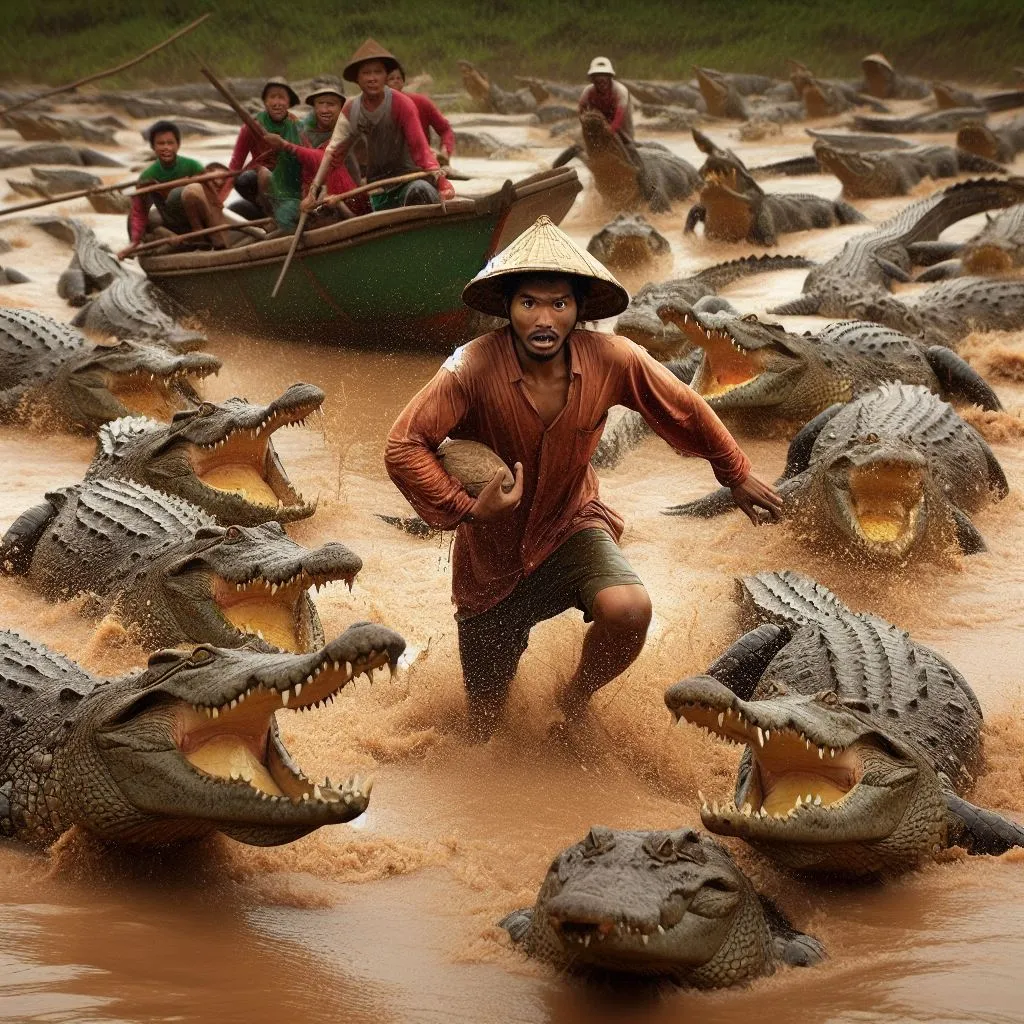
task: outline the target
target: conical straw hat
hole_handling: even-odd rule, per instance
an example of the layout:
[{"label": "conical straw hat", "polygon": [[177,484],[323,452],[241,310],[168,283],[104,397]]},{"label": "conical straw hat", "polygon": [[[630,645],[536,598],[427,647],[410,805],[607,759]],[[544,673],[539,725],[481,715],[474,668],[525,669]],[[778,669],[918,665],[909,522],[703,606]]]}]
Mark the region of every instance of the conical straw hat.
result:
[{"label": "conical straw hat", "polygon": [[625,289],[603,265],[579,247],[546,216],[542,215],[534,224],[510,243],[508,247],[493,257],[465,288],[462,294],[463,302],[471,308],[495,317],[507,317],[506,286],[509,277],[541,273],[550,273],[585,279],[589,284],[589,291],[578,312],[580,320],[598,320],[620,314],[628,305],[629,297]]},{"label": "conical straw hat", "polygon": [[871,64],[879,65],[891,72],[893,71],[893,66],[885,56],[879,52],[867,55],[862,60],[862,65]]},{"label": "conical straw hat", "polygon": [[261,93],[261,99],[265,99],[266,93],[271,87],[276,86],[285,89],[288,95],[290,107],[299,105],[300,100],[298,95],[285,78],[281,77],[271,77],[264,83]]},{"label": "conical straw hat", "polygon": [[388,73],[400,66],[396,57],[375,40],[370,37],[359,47],[343,70],[343,78],[348,81],[356,83],[360,64],[368,60],[380,60],[384,63]]}]

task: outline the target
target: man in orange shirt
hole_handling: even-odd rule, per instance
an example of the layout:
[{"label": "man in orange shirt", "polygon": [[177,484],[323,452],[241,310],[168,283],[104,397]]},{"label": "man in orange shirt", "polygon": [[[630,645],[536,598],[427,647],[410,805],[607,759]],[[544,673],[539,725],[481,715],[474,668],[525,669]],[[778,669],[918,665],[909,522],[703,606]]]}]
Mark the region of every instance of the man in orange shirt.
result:
[{"label": "man in orange shirt", "polygon": [[[471,729],[478,739],[490,736],[501,716],[508,690],[534,625],[575,606],[593,623],[586,635],[579,665],[557,702],[566,720],[579,716],[593,693],[625,670],[641,652],[652,612],[648,593],[617,546],[624,521],[600,500],[597,477],[590,465],[610,408],[618,403],[640,412],[654,430],[678,451],[708,459],[720,481],[755,523],[759,506],[775,516],[782,504],[776,492],[751,474],[749,461],[706,402],[641,348],[626,338],[577,329],[576,322],[616,316],[628,304],[628,294],[603,266],[578,247],[546,217],[542,217],[468,283],[462,298],[473,310],[510,319],[509,325],[461,346],[407,406],[389,433],[384,458],[389,475],[426,523],[442,529],[457,529],[453,557],[453,593]],[[482,442],[514,468],[515,486],[505,494],[499,473],[474,500],[442,467],[434,453],[445,436]]]}]

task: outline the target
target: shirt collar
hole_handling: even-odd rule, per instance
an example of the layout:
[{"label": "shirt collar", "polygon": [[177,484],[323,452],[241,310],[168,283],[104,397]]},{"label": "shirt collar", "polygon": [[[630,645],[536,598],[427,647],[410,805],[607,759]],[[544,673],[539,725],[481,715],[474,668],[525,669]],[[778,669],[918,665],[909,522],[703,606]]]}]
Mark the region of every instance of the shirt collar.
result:
[{"label": "shirt collar", "polygon": [[[503,329],[504,342],[501,346],[508,380],[513,383],[523,379],[523,373],[515,351],[515,343],[510,324]],[[579,330],[573,329],[566,341],[570,354],[570,374],[577,376],[582,374],[582,369],[580,364],[576,341]]]}]

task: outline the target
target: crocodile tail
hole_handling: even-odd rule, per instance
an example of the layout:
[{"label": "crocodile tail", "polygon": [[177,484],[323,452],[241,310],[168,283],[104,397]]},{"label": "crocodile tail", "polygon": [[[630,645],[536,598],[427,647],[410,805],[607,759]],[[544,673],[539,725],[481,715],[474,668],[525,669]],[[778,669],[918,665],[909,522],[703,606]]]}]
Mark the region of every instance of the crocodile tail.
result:
[{"label": "crocodile tail", "polygon": [[820,297],[813,294],[805,294],[798,298],[771,308],[767,312],[773,315],[813,315],[819,312],[821,301]]},{"label": "crocodile tail", "polygon": [[741,616],[747,629],[759,624],[769,622],[793,628],[809,623],[823,623],[828,620],[841,619],[853,613],[829,590],[815,580],[796,572],[787,570],[780,572],[764,572],[738,580],[738,597],[741,607]]},{"label": "crocodile tail", "polygon": [[989,111],[996,112],[1024,106],[1024,90],[1014,90],[1005,92],[995,93],[981,98],[980,106]]},{"label": "crocodile tail", "polygon": [[999,855],[1012,848],[1024,846],[1024,828],[1015,822],[993,811],[975,805],[948,791],[945,796],[948,814],[948,837],[951,844],[963,847],[973,854]]},{"label": "crocodile tail", "polygon": [[413,536],[426,539],[437,535],[440,531],[432,527],[419,517],[399,517],[380,514],[376,514],[376,518]]},{"label": "crocodile tail", "polygon": [[853,224],[866,222],[867,218],[858,210],[850,204],[842,201],[836,201],[834,206],[837,219],[840,224]]},{"label": "crocodile tail", "polygon": [[739,279],[761,273],[791,269],[807,269],[815,265],[813,261],[801,256],[770,255],[772,256],[749,256],[712,266],[694,275],[693,281],[712,290],[717,290]]},{"label": "crocodile tail", "polygon": [[776,162],[751,168],[750,173],[757,177],[782,176],[799,176],[823,173],[815,156],[804,156]]}]

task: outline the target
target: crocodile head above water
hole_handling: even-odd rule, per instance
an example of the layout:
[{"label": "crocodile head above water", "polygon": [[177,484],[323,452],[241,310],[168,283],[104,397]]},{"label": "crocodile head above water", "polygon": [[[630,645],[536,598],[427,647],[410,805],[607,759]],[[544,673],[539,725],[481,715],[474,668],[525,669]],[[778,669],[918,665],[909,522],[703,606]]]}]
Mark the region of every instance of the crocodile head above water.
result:
[{"label": "crocodile head above water", "polygon": [[313,649],[323,641],[318,615],[307,591],[341,579],[350,586],[363,565],[358,556],[343,544],[333,542],[311,550],[290,539],[278,522],[269,522],[250,527],[200,527],[192,540],[177,545],[139,571],[139,576],[117,602],[122,616],[141,621],[156,643],[167,644],[176,636],[235,648],[258,639],[283,650],[300,651]]},{"label": "crocodile head above water", "polygon": [[201,353],[176,354],[160,348],[123,340],[114,346],[96,345],[67,361],[49,387],[51,401],[62,417],[93,430],[110,420],[135,413],[166,421],[176,412],[199,405],[200,399],[193,382],[220,371],[221,363],[215,356]]},{"label": "crocodile head above water", "polygon": [[255,405],[237,397],[175,414],[169,426],[134,420],[112,422],[101,431],[98,454],[88,476],[127,478],[187,499],[226,524],[249,525],[272,520],[288,522],[308,517],[315,511],[315,503],[306,502],[292,486],[273,445],[272,436],[280,428],[301,423],[322,405],[325,392],[311,384],[294,384],[268,405]]},{"label": "crocodile head above water", "polygon": [[837,177],[842,184],[845,194],[855,197],[873,197],[893,194],[899,178],[895,166],[886,153],[860,152],[840,149],[819,139],[813,145],[814,154],[822,168]]},{"label": "crocodile head above water", "polygon": [[584,839],[560,853],[551,864],[532,911],[518,912],[502,922],[531,955],[577,970],[602,973],[666,975],[681,983],[702,987],[736,984],[775,970],[771,939],[756,893],[725,851],[712,840],[689,829],[650,832],[622,831],[594,826]]},{"label": "crocodile head above water", "polygon": [[51,765],[50,800],[60,801],[60,819],[113,840],[154,844],[183,841],[215,830],[253,846],[287,843],[322,826],[351,820],[366,809],[371,786],[357,777],[337,786],[328,779],[316,785],[300,771],[281,739],[275,714],[284,707],[303,712],[332,702],[337,693],[358,674],[396,663],[404,648],[402,637],[385,627],[363,623],[355,625],[313,654],[264,653],[199,646],[192,653],[168,649],[151,656],[147,670],[99,685],[78,702]]},{"label": "crocodile head above water", "polygon": [[761,321],[754,315],[738,317],[723,313],[704,313],[695,311],[687,303],[667,301],[658,308],[658,316],[665,323],[677,326],[693,345],[702,349],[704,354],[690,385],[718,412],[755,412],[768,407],[775,414],[805,416],[810,400],[817,411],[842,397],[832,394],[823,374],[821,382],[816,379],[813,350],[800,338],[785,331],[780,325]]},{"label": "crocodile head above water", "polygon": [[664,700],[674,715],[746,748],[734,800],[702,801],[701,820],[714,833],[740,837],[783,865],[800,871],[863,875],[899,870],[932,854],[945,835],[946,809],[938,778],[920,751],[872,717],[869,705],[844,701],[831,689],[812,695],[791,694],[781,684],[764,700],[744,701],[711,676],[695,676],[669,687]]}]

